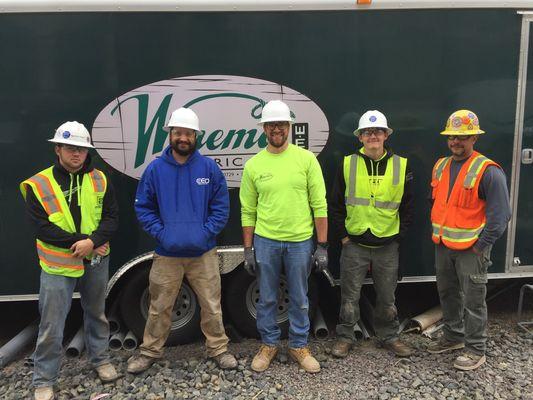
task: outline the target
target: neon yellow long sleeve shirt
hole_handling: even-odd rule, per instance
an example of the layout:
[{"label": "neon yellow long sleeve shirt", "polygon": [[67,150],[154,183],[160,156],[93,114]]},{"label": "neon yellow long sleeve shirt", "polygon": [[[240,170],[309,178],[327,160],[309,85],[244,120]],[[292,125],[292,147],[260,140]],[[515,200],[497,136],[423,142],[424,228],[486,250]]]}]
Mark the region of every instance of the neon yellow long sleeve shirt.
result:
[{"label": "neon yellow long sleeve shirt", "polygon": [[314,224],[313,218],[322,217],[327,217],[326,191],[321,168],[314,154],[295,145],[289,144],[288,148],[279,154],[273,154],[264,149],[247,161],[244,168],[240,189],[241,217],[242,226],[254,226],[257,234],[263,237],[275,240],[296,242],[307,240],[312,236]]}]

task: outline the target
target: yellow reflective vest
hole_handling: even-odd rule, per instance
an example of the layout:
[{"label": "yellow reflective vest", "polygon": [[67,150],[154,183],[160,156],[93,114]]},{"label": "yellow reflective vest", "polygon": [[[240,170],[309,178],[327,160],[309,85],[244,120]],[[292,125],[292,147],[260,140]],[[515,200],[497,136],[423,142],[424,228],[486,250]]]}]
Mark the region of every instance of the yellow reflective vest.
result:
[{"label": "yellow reflective vest", "polygon": [[382,238],[398,234],[400,225],[399,208],[403,196],[407,163],[407,159],[396,155],[388,158],[386,170],[384,176],[372,176],[368,174],[364,158],[357,154],[344,157],[344,177],[346,185],[345,196],[345,202],[347,214],[345,226],[349,235],[361,235],[369,229],[374,236]]},{"label": "yellow reflective vest", "polygon": [[[21,183],[20,189],[25,200],[28,188],[30,188],[48,215],[48,220],[62,229],[70,233],[76,233],[76,228],[69,207],[61,189],[53,175],[53,167],[49,167]],[[78,195],[78,199],[81,211],[81,218],[80,229],[81,233],[89,235],[98,228],[102,213],[103,201],[107,186],[107,181],[103,172],[93,168],[91,172],[84,174],[82,178],[81,191]],[[84,272],[83,258],[72,257],[72,251],[46,243],[36,238],[37,252],[41,268],[47,273],[72,277],[81,277]]]}]

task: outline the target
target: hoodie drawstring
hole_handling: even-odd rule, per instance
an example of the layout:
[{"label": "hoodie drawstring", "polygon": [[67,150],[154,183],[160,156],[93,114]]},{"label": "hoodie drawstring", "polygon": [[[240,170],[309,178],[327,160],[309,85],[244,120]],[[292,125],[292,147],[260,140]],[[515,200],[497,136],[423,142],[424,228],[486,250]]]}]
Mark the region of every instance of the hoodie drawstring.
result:
[{"label": "hoodie drawstring", "polygon": [[69,190],[68,201],[70,207],[72,197],[73,181],[73,174],[69,173],[70,181],[70,185]]},{"label": "hoodie drawstring", "polygon": [[76,189],[78,204],[79,207],[81,207],[81,198],[80,193],[81,195],[81,190],[79,180],[79,174],[77,174],[76,177],[77,180],[76,185]]}]

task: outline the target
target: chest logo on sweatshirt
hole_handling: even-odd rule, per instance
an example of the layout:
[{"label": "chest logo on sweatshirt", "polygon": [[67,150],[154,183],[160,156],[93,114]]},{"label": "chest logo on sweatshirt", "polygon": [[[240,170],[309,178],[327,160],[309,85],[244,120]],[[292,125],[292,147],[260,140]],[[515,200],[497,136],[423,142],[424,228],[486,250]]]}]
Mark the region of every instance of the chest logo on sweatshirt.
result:
[{"label": "chest logo on sweatshirt", "polygon": [[148,84],[134,89],[115,98],[100,111],[92,126],[92,138],[97,151],[102,158],[115,169],[138,180],[149,163],[161,153],[168,143],[168,134],[163,129],[172,111],[182,106],[191,108],[197,113],[202,131],[197,138],[197,147],[201,154],[213,159],[221,169],[230,188],[239,188],[245,161],[267,146],[267,141],[259,122],[263,106],[270,100],[281,99],[288,104],[295,117],[289,139],[292,143],[310,150],[318,156],[326,144],[329,134],[329,125],[325,115],[318,105],[305,95],[291,88],[278,83],[250,77],[226,75],[201,75],[173,78]]},{"label": "chest logo on sweatshirt", "polygon": [[210,179],[208,178],[197,178],[196,181],[197,184],[200,185],[208,185],[210,181]]}]

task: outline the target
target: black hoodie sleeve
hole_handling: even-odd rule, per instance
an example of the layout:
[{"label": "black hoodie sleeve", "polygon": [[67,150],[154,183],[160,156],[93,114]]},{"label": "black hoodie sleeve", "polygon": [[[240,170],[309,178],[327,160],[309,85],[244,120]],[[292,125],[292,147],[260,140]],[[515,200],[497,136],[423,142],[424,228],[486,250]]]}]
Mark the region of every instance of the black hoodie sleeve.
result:
[{"label": "black hoodie sleeve", "polygon": [[115,195],[114,189],[109,179],[107,181],[107,186],[103,201],[102,217],[98,227],[89,237],[93,241],[95,249],[109,241],[118,229],[119,219],[119,210]]},{"label": "black hoodie sleeve", "polygon": [[78,233],[70,233],[62,229],[48,220],[48,215],[41,204],[38,200],[33,192],[33,190],[29,189],[26,196],[26,211],[37,238],[46,243],[63,248],[69,248],[76,242],[87,238],[87,235]]},{"label": "black hoodie sleeve", "polygon": [[345,192],[346,186],[344,178],[344,174],[343,163],[341,162],[336,174],[333,184],[329,204],[330,209],[329,214],[331,217],[331,229],[335,239],[339,240],[348,236],[345,224],[346,217],[347,215],[345,203]]},{"label": "black hoodie sleeve", "polygon": [[400,218],[400,223],[399,238],[400,240],[404,238],[406,234],[408,229],[412,222],[414,217],[414,193],[413,174],[411,170],[409,162],[407,162],[404,188],[404,192],[402,198],[399,210]]}]

